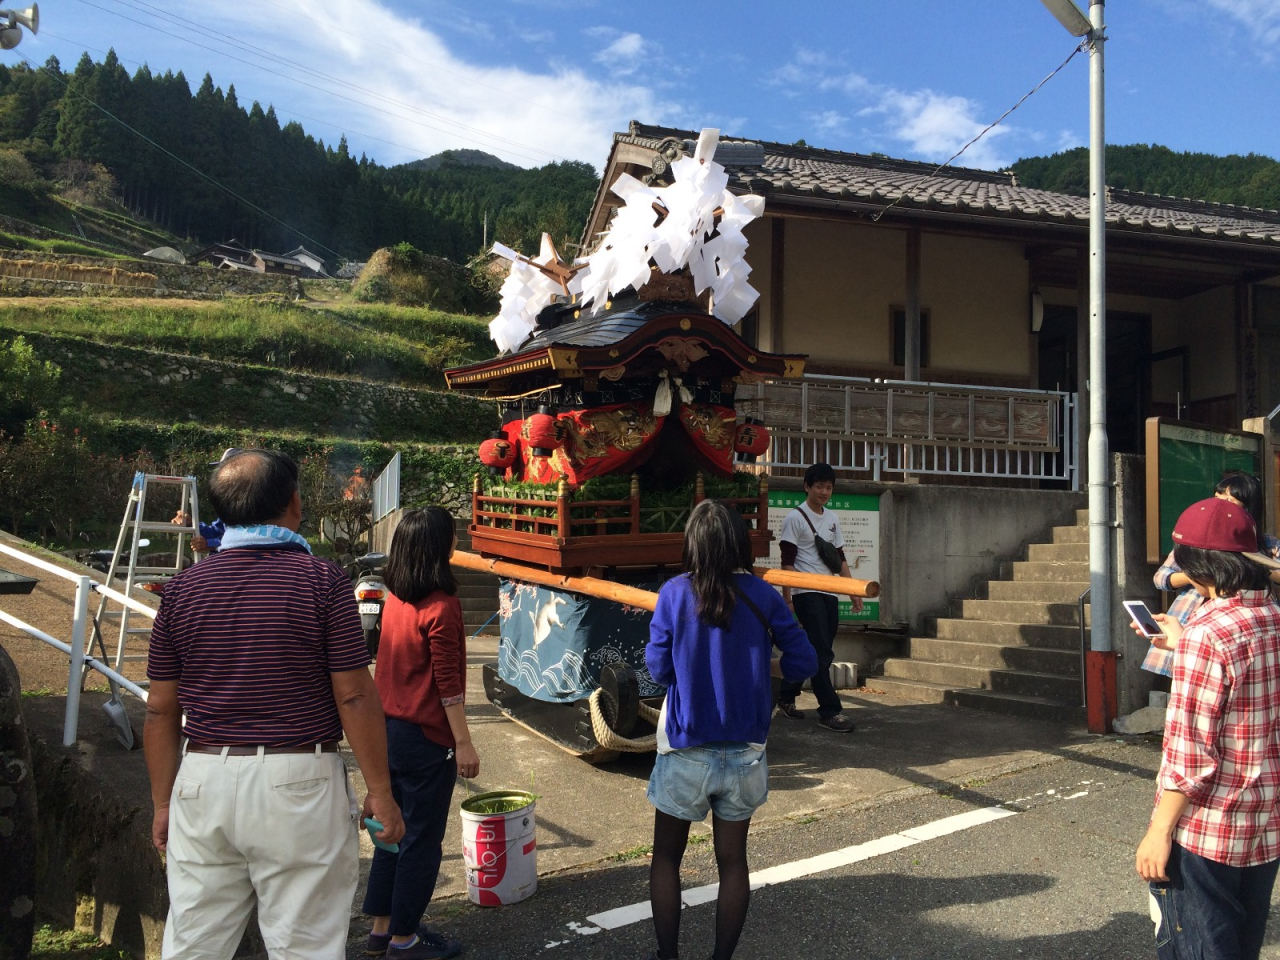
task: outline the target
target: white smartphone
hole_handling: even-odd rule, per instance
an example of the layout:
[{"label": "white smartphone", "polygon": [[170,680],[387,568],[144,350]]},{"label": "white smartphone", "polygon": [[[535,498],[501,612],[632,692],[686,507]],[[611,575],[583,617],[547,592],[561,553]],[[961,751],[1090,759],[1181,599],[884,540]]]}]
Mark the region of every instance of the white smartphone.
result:
[{"label": "white smartphone", "polygon": [[1142,601],[1131,600],[1123,602],[1123,606],[1145,636],[1150,637],[1159,637],[1163,635],[1163,631],[1152,615],[1150,611]]}]

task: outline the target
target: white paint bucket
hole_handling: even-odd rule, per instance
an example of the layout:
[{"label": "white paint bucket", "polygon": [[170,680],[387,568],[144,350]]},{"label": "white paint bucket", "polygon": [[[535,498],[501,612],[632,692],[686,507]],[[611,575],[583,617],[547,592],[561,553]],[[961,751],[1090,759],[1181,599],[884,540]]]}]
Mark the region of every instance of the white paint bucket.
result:
[{"label": "white paint bucket", "polygon": [[537,888],[535,795],[520,791],[494,791],[467,798],[461,805],[463,853],[469,899],[478,906],[496,906],[517,903],[532,895]]}]

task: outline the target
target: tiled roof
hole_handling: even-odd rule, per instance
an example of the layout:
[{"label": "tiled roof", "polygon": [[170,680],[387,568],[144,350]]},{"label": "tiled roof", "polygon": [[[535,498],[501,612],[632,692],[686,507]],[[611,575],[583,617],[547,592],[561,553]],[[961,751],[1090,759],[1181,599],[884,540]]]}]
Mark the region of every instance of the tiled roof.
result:
[{"label": "tiled roof", "polygon": [[515,353],[523,353],[540,350],[553,346],[599,347],[609,345],[621,341],[641,327],[649,318],[643,311],[609,314],[602,317],[586,316],[547,331],[540,331],[521,346]]},{"label": "tiled roof", "polygon": [[[933,177],[934,164],[760,141],[764,153],[763,164],[749,166],[726,164],[731,190],[765,195],[821,198],[829,201],[888,206],[945,213],[959,213],[1033,222],[1088,225],[1090,201],[1083,197],[1019,186],[1013,173],[950,167]],[[1110,229],[1280,246],[1280,211],[1268,210],[1119,190],[1108,190],[1107,221]],[[632,123],[628,132],[615,134],[615,142],[634,144],[656,150],[665,138],[696,140],[697,132]],[[742,138],[722,137],[722,141],[743,142]]]}]

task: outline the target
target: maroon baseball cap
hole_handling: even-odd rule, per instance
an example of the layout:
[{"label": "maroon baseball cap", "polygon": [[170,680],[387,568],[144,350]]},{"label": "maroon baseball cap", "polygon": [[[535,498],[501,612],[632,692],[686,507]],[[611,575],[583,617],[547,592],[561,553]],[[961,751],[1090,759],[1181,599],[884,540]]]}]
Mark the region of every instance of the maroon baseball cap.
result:
[{"label": "maroon baseball cap", "polygon": [[1239,553],[1256,562],[1269,567],[1280,568],[1280,560],[1257,552],[1258,544],[1256,526],[1252,518],[1244,508],[1228,500],[1214,497],[1194,503],[1183,512],[1175,525],[1172,535],[1174,543],[1204,549]]}]

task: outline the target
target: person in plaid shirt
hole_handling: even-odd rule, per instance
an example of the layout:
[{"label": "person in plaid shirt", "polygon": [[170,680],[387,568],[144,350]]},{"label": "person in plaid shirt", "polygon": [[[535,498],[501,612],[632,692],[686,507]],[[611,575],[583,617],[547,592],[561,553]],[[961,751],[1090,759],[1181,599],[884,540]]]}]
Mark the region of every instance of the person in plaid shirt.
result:
[{"label": "person in plaid shirt", "polygon": [[[1265,526],[1265,500],[1260,479],[1241,471],[1232,471],[1225,474],[1215,487],[1214,496],[1242,506],[1253,520],[1259,532],[1258,551],[1280,558],[1280,539],[1261,532]],[[1154,585],[1161,591],[1180,591],[1168,608],[1167,614],[1185,625],[1201,603],[1202,597],[1178,565],[1172,550],[1153,578]],[[1143,660],[1142,669],[1167,677],[1172,676],[1173,650],[1153,643]],[[1280,582],[1280,570],[1272,574],[1272,581]]]},{"label": "person in plaid shirt", "polygon": [[1267,567],[1280,567],[1280,562],[1258,551],[1257,529],[1247,511],[1231,501],[1215,498],[1194,503],[1180,517],[1173,531],[1175,559],[1203,600],[1185,627],[1167,613],[1156,616],[1169,643],[1177,647],[1154,814],[1136,855],[1137,872],[1149,883],[1159,960],[1195,957],[1258,958],[1280,857],[1280,710],[1280,606],[1271,597]]}]

